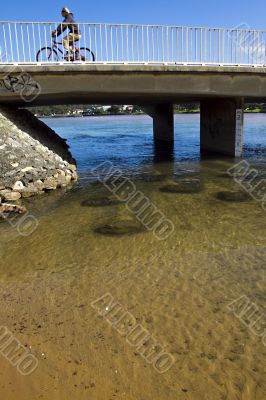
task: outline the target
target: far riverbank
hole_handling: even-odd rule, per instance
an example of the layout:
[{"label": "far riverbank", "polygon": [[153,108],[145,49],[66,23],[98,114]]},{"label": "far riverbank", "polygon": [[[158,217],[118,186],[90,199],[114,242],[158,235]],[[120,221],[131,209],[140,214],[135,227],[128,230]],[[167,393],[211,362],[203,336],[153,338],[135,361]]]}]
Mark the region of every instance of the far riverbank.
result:
[{"label": "far riverbank", "polygon": [[[35,114],[36,117],[45,119],[48,118],[70,118],[91,117],[97,117],[118,116],[131,116],[146,115],[143,113],[137,113],[133,114],[125,113],[120,113],[118,114],[102,114],[96,115],[98,114],[92,115],[79,115],[81,114],[75,115],[77,114],[71,115],[67,114],[49,115],[41,115]],[[193,114],[195,115],[200,114],[200,110],[196,110],[194,111],[180,111],[173,113],[176,115],[180,115]],[[247,114],[266,114],[266,111],[256,110],[245,110],[244,113]]]}]

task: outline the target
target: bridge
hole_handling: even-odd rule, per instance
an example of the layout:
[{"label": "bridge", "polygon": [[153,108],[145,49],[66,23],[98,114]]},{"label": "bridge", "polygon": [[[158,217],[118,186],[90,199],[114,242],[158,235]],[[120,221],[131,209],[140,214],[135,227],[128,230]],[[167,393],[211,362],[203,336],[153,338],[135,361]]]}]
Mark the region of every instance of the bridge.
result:
[{"label": "bridge", "polygon": [[0,69],[0,103],[17,107],[58,104],[137,104],[153,119],[155,141],[159,143],[173,143],[174,133],[173,104],[184,102],[201,102],[201,150],[241,157],[243,138],[243,109],[245,101],[252,102],[266,101],[266,31],[259,31],[237,28],[233,29],[180,27],[151,25],[79,24],[81,39],[76,44],[76,50],[71,61],[64,59],[60,53],[61,46],[57,37],[51,39],[51,33],[59,23],[13,22],[0,22],[0,40],[1,46]]}]

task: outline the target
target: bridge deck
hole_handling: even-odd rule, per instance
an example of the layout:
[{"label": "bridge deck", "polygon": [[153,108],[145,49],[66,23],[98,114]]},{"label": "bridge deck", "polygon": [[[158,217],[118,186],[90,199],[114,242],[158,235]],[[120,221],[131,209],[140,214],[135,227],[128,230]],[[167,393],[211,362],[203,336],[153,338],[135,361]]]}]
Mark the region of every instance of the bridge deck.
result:
[{"label": "bridge deck", "polygon": [[246,65],[213,65],[209,64],[203,65],[192,64],[182,65],[174,63],[102,63],[98,62],[88,63],[80,63],[76,62],[70,63],[50,63],[35,64],[33,63],[22,63],[18,65],[8,64],[0,64],[0,73],[2,74],[7,72],[20,71],[31,73],[48,72],[69,72],[73,71],[78,73],[83,71],[88,72],[102,71],[113,72],[176,72],[174,73],[183,72],[198,72],[202,73],[206,72],[223,73],[241,73],[262,74],[266,74],[266,65],[264,66],[257,67]]},{"label": "bridge deck", "polygon": [[[204,98],[243,97],[249,101],[266,101],[266,68],[242,67],[189,66],[165,65],[103,65],[94,63],[90,65],[82,64],[55,65],[51,64],[47,65],[0,66],[0,103],[19,105],[26,105],[21,93],[32,92],[32,96],[28,96],[32,105],[47,104],[80,104],[84,103],[93,104],[146,104],[168,102],[176,103],[183,101],[199,101]],[[35,98],[34,83],[39,89]]]}]

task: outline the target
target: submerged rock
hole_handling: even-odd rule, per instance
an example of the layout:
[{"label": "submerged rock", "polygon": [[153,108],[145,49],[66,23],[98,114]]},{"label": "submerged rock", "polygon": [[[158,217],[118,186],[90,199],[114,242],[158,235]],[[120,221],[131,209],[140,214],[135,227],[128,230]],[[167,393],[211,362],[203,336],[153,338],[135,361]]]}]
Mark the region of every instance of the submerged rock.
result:
[{"label": "submerged rock", "polygon": [[192,180],[181,180],[177,182],[173,183],[170,184],[160,188],[160,191],[164,193],[181,193],[179,194],[200,193],[202,190],[202,186],[199,180],[195,179],[190,179]]},{"label": "submerged rock", "polygon": [[229,172],[222,172],[224,173],[220,173],[216,175],[217,177],[218,178],[234,180],[239,181],[245,180],[245,176],[244,175],[239,173],[240,174],[235,173],[231,175]]},{"label": "submerged rock", "polygon": [[81,205],[84,207],[104,207],[116,205],[121,204],[121,201],[120,201],[116,198],[113,196],[93,196],[81,202]]},{"label": "submerged rock", "polygon": [[107,223],[95,229],[94,230],[95,233],[104,235],[115,236],[131,235],[143,232],[144,228],[141,224],[136,221],[132,220],[117,220],[119,221],[115,221]]},{"label": "submerged rock", "polygon": [[221,191],[216,194],[216,197],[220,200],[228,202],[247,202],[252,200],[251,196],[247,193],[243,191]]},{"label": "submerged rock", "polygon": [[166,175],[156,174],[147,174],[142,177],[142,180],[146,182],[160,182],[164,181],[167,177]]},{"label": "submerged rock", "polygon": [[9,218],[15,216],[13,215],[18,215],[26,213],[27,209],[23,206],[15,205],[13,204],[3,203],[1,204],[0,205],[0,221],[2,220],[6,220]]}]

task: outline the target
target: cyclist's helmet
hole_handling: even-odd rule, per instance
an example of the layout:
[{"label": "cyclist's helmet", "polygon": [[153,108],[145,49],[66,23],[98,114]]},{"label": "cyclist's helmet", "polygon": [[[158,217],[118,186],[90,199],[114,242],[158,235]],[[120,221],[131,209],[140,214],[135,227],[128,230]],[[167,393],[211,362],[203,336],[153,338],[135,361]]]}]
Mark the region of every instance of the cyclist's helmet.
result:
[{"label": "cyclist's helmet", "polygon": [[70,10],[66,7],[64,7],[61,12],[61,14],[70,14]]}]

